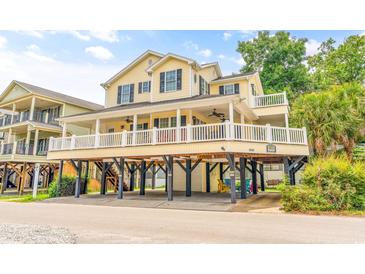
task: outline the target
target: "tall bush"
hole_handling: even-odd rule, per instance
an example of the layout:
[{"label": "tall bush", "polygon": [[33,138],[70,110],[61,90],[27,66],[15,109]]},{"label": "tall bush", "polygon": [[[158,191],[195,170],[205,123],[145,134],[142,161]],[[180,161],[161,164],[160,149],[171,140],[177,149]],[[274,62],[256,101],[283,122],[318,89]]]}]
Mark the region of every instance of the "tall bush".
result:
[{"label": "tall bush", "polygon": [[292,187],[288,186],[282,187],[282,199],[284,210],[291,211],[326,210],[342,210],[365,209],[365,162],[352,162],[343,156],[329,156],[331,157],[318,158],[311,161],[307,166],[302,175],[302,185]]},{"label": "tall bush", "polygon": [[[58,177],[55,178],[51,183],[48,190],[49,194],[50,197],[54,197],[71,196],[75,193],[75,189],[76,177],[74,176],[62,176],[62,180],[58,189]],[[82,182],[81,184],[81,190],[82,188]]]}]

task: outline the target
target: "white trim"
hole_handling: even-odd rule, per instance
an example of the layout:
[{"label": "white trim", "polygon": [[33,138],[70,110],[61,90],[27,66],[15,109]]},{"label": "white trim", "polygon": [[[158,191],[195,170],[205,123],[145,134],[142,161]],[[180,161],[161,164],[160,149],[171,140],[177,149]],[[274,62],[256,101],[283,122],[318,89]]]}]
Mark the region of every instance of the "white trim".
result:
[{"label": "white trim", "polygon": [[251,74],[253,75],[241,76],[233,77],[222,79],[220,79],[212,80],[211,83],[221,83],[234,81],[241,80],[245,80],[250,78],[254,76],[256,74]]},{"label": "white trim", "polygon": [[[158,67],[160,65],[164,63],[167,59],[172,58],[187,62],[188,64],[192,64],[197,63],[192,59],[186,58],[172,53],[168,53],[162,58],[158,61],[156,62],[146,69],[146,72],[152,73],[154,69]],[[198,63],[197,65],[199,66]]]},{"label": "white trim", "polygon": [[190,96],[194,95],[193,94],[193,77],[192,66],[189,66],[189,73],[190,71],[189,75],[190,74],[189,78],[190,90]]}]

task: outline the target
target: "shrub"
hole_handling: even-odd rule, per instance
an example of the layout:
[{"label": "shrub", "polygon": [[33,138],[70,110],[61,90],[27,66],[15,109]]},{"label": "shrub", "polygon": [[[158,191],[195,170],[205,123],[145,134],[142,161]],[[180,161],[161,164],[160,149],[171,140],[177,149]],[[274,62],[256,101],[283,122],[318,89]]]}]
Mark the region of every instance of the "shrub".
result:
[{"label": "shrub", "polygon": [[[75,191],[75,187],[76,177],[74,176],[62,176],[62,181],[61,181],[59,189],[58,188],[58,177],[55,178],[51,183],[49,187],[48,192],[50,197],[55,197],[60,196],[58,197],[66,196],[70,196],[74,195]],[[83,182],[81,182],[81,190],[83,187]]]},{"label": "shrub", "polygon": [[281,186],[283,208],[287,211],[302,211],[319,210],[323,211],[334,210],[340,210],[365,209],[365,163],[361,162],[351,162],[346,157],[340,156],[339,157],[332,156],[328,157],[315,159],[308,164],[303,173],[302,178],[302,185],[294,186]]}]

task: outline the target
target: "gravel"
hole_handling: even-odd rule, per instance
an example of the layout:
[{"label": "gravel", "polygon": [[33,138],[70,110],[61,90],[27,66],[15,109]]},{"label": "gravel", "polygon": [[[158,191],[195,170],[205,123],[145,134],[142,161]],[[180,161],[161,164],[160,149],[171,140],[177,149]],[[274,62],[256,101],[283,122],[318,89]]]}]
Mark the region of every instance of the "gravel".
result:
[{"label": "gravel", "polygon": [[76,244],[76,235],[72,234],[68,229],[57,227],[53,227],[46,225],[17,224],[0,224],[0,244]]}]

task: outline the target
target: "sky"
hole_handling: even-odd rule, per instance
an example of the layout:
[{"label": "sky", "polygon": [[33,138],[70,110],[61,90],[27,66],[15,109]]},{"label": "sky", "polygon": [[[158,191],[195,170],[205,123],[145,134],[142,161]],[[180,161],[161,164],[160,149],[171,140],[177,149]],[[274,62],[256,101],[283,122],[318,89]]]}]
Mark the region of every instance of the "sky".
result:
[{"label": "sky", "polygon": [[[104,105],[105,91],[100,85],[145,51],[149,49],[163,53],[171,52],[194,59],[200,63],[219,61],[224,76],[236,72],[244,65],[244,61],[236,50],[238,41],[245,41],[256,37],[257,31],[240,30],[232,31],[144,31],[74,31],[0,31],[0,91],[2,92],[12,80],[18,80],[98,103]],[[307,38],[307,55],[314,55],[321,42],[331,37],[339,44],[348,36],[356,34],[365,35],[365,31],[317,31],[290,31],[292,35],[298,38]]]}]

